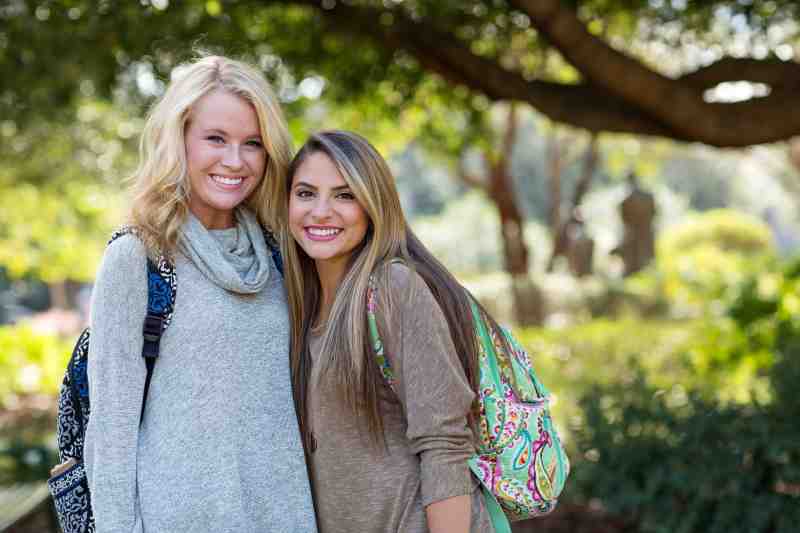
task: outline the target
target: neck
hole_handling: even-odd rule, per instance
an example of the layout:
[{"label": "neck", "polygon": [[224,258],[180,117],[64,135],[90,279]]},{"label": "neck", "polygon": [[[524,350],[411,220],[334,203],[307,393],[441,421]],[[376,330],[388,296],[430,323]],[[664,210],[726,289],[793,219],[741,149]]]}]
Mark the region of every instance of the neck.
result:
[{"label": "neck", "polygon": [[334,301],[337,289],[347,270],[347,260],[333,261],[315,261],[316,268],[321,288],[319,315],[319,322],[323,323],[326,321]]},{"label": "neck", "polygon": [[215,212],[199,210],[197,209],[193,210],[190,208],[193,214],[207,230],[216,230],[232,228],[236,226],[236,219],[233,209],[225,212]]}]

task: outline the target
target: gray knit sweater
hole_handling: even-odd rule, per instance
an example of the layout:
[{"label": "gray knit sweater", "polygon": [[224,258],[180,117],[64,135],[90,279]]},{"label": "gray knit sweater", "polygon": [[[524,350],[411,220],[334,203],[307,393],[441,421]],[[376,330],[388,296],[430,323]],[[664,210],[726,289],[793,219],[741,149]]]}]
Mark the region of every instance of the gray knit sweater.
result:
[{"label": "gray knit sweater", "polygon": [[[196,225],[187,232],[184,253],[176,257],[178,288],[173,320],[162,339],[141,428],[139,415],[146,372],[141,353],[143,320],[147,301],[145,249],[133,235],[120,238],[109,246],[98,275],[93,295],[89,375],[92,411],[86,437],[85,460],[98,532],[316,532],[307,474],[292,401],[288,355],[288,318],[283,283],[262,246],[242,247],[242,239],[253,237],[240,222],[239,229],[208,232]],[[230,265],[219,265],[229,253],[255,255],[261,265],[231,263],[243,277],[243,293],[221,288],[217,274],[230,274]],[[260,271],[259,290],[253,291],[253,273]],[[268,274],[264,276],[262,266],[269,261]]]}]

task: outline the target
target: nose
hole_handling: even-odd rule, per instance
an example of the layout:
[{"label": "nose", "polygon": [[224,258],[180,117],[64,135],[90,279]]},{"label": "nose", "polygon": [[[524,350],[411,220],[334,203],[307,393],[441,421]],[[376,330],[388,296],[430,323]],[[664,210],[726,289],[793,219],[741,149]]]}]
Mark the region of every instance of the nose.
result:
[{"label": "nose", "polygon": [[223,166],[234,170],[241,168],[243,164],[243,160],[241,156],[239,144],[230,143],[226,148],[221,162]]},{"label": "nose", "polygon": [[320,195],[315,201],[312,207],[311,212],[312,217],[316,220],[323,220],[329,218],[331,213],[331,207],[330,203],[327,198]]}]

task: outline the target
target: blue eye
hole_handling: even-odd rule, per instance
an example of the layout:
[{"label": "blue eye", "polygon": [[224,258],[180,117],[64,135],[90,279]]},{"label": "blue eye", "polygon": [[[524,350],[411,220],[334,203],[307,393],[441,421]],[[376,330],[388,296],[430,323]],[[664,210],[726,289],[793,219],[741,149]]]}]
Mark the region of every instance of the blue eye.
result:
[{"label": "blue eye", "polygon": [[217,135],[211,135],[205,138],[213,143],[222,143],[225,141],[224,140],[221,136]]}]

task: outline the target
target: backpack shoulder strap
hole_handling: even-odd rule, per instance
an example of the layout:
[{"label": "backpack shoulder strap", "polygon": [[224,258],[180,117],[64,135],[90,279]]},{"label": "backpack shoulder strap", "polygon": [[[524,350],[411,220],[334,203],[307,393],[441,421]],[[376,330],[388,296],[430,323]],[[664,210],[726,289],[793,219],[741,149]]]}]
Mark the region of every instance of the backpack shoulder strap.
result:
[{"label": "backpack shoulder strap", "polygon": [[370,275],[368,283],[367,294],[367,316],[369,333],[376,356],[376,360],[382,375],[385,381],[392,390],[396,392],[396,381],[394,373],[389,360],[385,353],[383,343],[378,330],[376,313],[377,307],[377,284],[374,275]]},{"label": "backpack shoulder strap", "polygon": [[[164,332],[171,322],[177,290],[177,277],[174,265],[166,256],[160,254],[154,258],[148,257],[147,262],[148,303],[143,325],[143,341],[142,356],[145,360],[147,372],[140,417],[143,416],[155,363],[160,351],[160,340]],[[123,226],[112,234],[108,244],[110,244],[121,236],[129,234],[139,237],[137,228],[132,225]]]},{"label": "backpack shoulder strap", "polygon": [[284,267],[279,244],[271,231],[264,226],[261,226],[265,241],[269,249],[276,267],[281,276],[284,277]]}]

